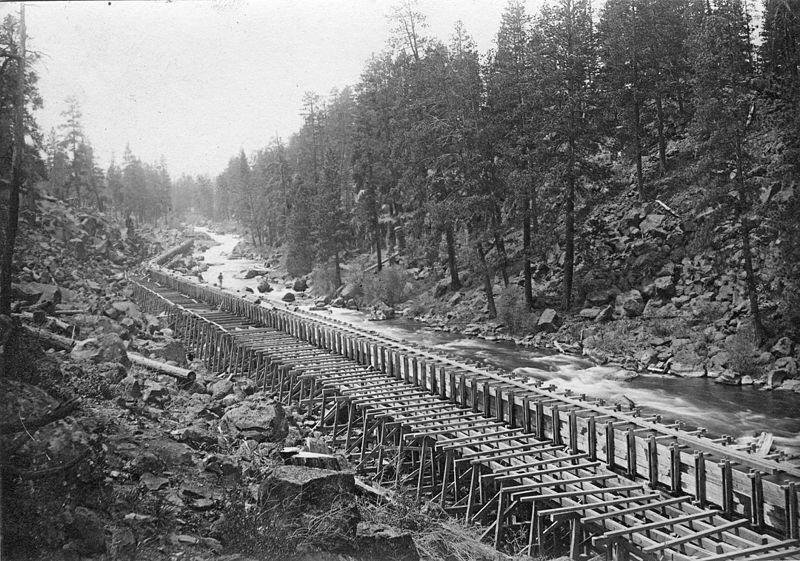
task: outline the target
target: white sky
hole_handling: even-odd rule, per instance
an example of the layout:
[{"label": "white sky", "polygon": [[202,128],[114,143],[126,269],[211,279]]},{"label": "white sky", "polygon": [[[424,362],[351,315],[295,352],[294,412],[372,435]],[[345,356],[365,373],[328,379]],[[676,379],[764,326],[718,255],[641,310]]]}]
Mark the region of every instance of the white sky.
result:
[{"label": "white sky", "polygon": [[[333,88],[356,84],[369,55],[382,51],[390,34],[387,18],[392,0],[219,0],[207,2],[36,2],[27,4],[28,47],[43,54],[37,69],[45,105],[36,118],[44,134],[60,123],[65,98],[74,94],[82,106],[84,128],[101,167],[106,168],[114,153],[119,163],[126,144],[145,162],[156,162],[164,155],[173,180],[183,173],[217,175],[241,147],[248,153],[267,145],[276,134],[286,139],[299,129],[301,100],[306,90],[325,95]],[[456,20],[461,19],[483,53],[492,47],[506,0],[420,0],[419,8],[428,18],[430,34],[447,41]],[[19,8],[17,4],[0,5],[0,18]],[[529,11],[534,14],[538,0],[530,0]]]}]

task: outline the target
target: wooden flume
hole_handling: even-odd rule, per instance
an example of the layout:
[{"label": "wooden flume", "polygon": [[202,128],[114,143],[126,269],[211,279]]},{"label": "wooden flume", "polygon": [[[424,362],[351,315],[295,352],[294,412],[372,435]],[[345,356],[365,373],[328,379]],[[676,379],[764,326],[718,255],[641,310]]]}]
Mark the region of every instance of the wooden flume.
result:
[{"label": "wooden flume", "polygon": [[468,365],[312,314],[258,305],[223,291],[202,286],[152,266],[148,280],[134,283],[134,298],[149,312],[166,314],[175,331],[212,372],[249,376],[283,402],[301,403],[362,472],[374,473],[380,481],[414,486],[418,497],[428,496],[450,512],[482,525],[483,537],[500,546],[511,536],[522,537],[528,551],[548,552],[557,543],[568,543],[571,556],[579,560],[589,547],[601,548],[613,559],[800,559],[796,484],[800,471],[789,459],[759,457],[733,447],[725,440],[716,440],[660,423],[660,418],[642,418],[638,411],[625,412],[584,396]]}]

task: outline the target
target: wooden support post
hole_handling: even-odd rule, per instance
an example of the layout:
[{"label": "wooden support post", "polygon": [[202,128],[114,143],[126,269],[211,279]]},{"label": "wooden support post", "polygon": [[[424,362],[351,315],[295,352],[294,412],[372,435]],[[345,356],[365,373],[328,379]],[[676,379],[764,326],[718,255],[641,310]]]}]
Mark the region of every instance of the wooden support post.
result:
[{"label": "wooden support post", "polygon": [[501,488],[499,489],[498,498],[497,513],[495,523],[495,528],[494,545],[495,549],[501,548],[504,526],[505,511],[506,505],[505,506],[507,494],[504,491],[501,483]]},{"label": "wooden support post", "polygon": [[763,530],[764,522],[764,505],[763,496],[762,473],[752,468],[748,474],[751,481],[751,525],[759,532]]},{"label": "wooden support post", "polygon": [[569,412],[568,423],[569,421],[569,427],[570,449],[572,454],[577,454],[579,450],[578,443],[577,411],[574,409]]},{"label": "wooden support post", "polygon": [[724,459],[719,461],[719,465],[721,470],[723,503],[722,505],[723,513],[728,517],[732,516],[734,512],[734,502],[732,472],[732,465],[729,459]]},{"label": "wooden support post", "polygon": [[416,498],[418,501],[421,498],[424,485],[424,476],[425,456],[427,455],[429,446],[428,439],[427,437],[422,437],[422,446],[421,451],[419,455],[419,467],[417,483]]},{"label": "wooden support post", "polygon": [[[454,452],[448,449],[445,453],[444,468],[441,487],[440,500],[440,507],[444,509],[446,502],[446,498],[445,498],[452,465]],[[454,476],[454,485],[457,485],[457,480]]]},{"label": "wooden support post", "polygon": [[681,494],[682,490],[681,475],[681,448],[677,443],[673,443],[670,447],[670,463],[671,493],[676,496]]},{"label": "wooden support post", "polygon": [[613,470],[615,463],[615,430],[612,422],[608,421],[605,426],[606,440],[606,462],[608,469]]},{"label": "wooden support post", "polygon": [[627,456],[627,471],[628,477],[635,479],[637,472],[636,449],[636,441],[635,434],[632,428],[628,428],[626,432]]},{"label": "wooden support post", "polygon": [[466,516],[466,523],[473,523],[473,515],[475,508],[475,498],[478,487],[480,483],[480,465],[474,464],[470,466],[471,474],[469,487]]},{"label": "wooden support post", "polygon": [[397,457],[397,461],[395,479],[395,486],[398,488],[402,480],[401,476],[403,469],[404,441],[403,433],[404,431],[404,427],[401,423],[398,427],[398,438]]},{"label": "wooden support post", "polygon": [[570,519],[570,559],[577,561],[580,557],[580,546],[582,539],[582,527],[579,516],[576,516]]},{"label": "wooden support post", "polygon": [[504,422],[503,392],[498,386],[495,396],[495,419],[500,422]]},{"label": "wooden support post", "polygon": [[529,434],[532,432],[531,427],[531,422],[530,399],[528,396],[523,397],[522,412],[523,413],[522,426],[523,431],[525,434]]},{"label": "wooden support post", "polygon": [[446,391],[447,372],[444,367],[440,367],[439,372],[438,389],[439,397],[443,400],[447,398]]},{"label": "wooden support post", "polygon": [[597,433],[596,420],[595,415],[591,415],[588,419],[588,457],[590,461],[595,461],[597,458],[596,450],[597,452]]},{"label": "wooden support post", "polygon": [[798,526],[798,520],[800,520],[800,514],[798,511],[798,500],[795,482],[789,482],[784,488],[784,495],[785,503],[784,507],[785,513],[785,534],[788,539],[796,539],[800,538],[800,534]]},{"label": "wooden support post", "polygon": [[560,413],[558,404],[553,404],[551,412],[552,417],[553,429],[553,433],[552,440],[554,445],[561,445],[562,441],[560,429],[561,428]]},{"label": "wooden support post", "polygon": [[471,378],[471,407],[473,412],[479,412],[478,397],[478,382],[477,378]]},{"label": "wooden support post", "polygon": [[468,401],[467,397],[466,378],[465,374],[462,373],[459,379],[460,406],[464,408],[468,407],[467,401]]},{"label": "wooden support post", "polygon": [[706,503],[706,476],[705,457],[703,451],[695,451],[694,454],[695,480],[695,499],[699,507],[704,508]]},{"label": "wooden support post", "polygon": [[485,381],[483,385],[483,410],[484,417],[489,418],[491,415],[490,411],[491,407],[490,394],[490,385],[489,381]]},{"label": "wooden support post", "polygon": [[516,415],[515,398],[515,392],[512,390],[507,393],[507,406],[508,424],[511,428],[515,428],[517,423]]},{"label": "wooden support post", "polygon": [[658,486],[659,471],[658,468],[658,456],[657,443],[655,435],[651,435],[647,441],[648,463],[648,472],[649,486],[654,489]]}]

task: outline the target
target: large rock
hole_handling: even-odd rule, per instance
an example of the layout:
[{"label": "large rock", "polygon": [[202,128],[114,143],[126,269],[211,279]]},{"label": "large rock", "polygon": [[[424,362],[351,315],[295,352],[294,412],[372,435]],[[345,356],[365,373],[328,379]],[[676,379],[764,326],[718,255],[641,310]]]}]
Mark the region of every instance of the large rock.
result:
[{"label": "large rock", "polygon": [[798,365],[796,360],[792,357],[783,357],[776,360],[773,366],[770,370],[767,376],[767,384],[774,387],[781,385],[784,381],[796,378],[798,371]]},{"label": "large rock", "polygon": [[676,287],[671,277],[667,276],[655,278],[653,285],[655,296],[666,300],[676,295]]},{"label": "large rock", "polygon": [[257,290],[261,293],[267,293],[273,290],[269,282],[266,278],[263,278],[259,283],[257,287]]},{"label": "large rock", "polygon": [[361,284],[349,283],[344,285],[340,293],[340,297],[345,301],[361,297],[363,294],[363,288]]},{"label": "large rock", "polygon": [[434,297],[439,298],[443,297],[450,289],[450,281],[446,279],[443,279],[437,283],[434,290]]},{"label": "large rock", "polygon": [[603,306],[612,302],[616,296],[620,291],[614,287],[610,289],[604,289],[591,292],[586,296],[586,303],[592,306]]},{"label": "large rock", "polygon": [[287,465],[283,465],[275,468],[268,478],[260,485],[258,496],[260,505],[266,507],[272,504],[280,505],[294,502],[298,506],[303,506],[308,508],[321,507],[330,507],[341,495],[352,494],[356,488],[353,473]]},{"label": "large rock", "polygon": [[209,388],[212,395],[212,399],[222,399],[233,391],[235,385],[229,380],[224,379],[214,382]]},{"label": "large rock", "polygon": [[287,292],[282,296],[282,301],[287,302],[294,302],[296,299],[295,294],[292,292]]},{"label": "large rock", "polygon": [[781,357],[789,356],[793,353],[794,344],[792,340],[788,337],[781,337],[773,346],[771,350],[774,355]]},{"label": "large rock", "polygon": [[616,314],[621,317],[636,317],[642,314],[644,307],[644,301],[641,293],[635,289],[617,295],[615,308]]},{"label": "large rock", "polygon": [[260,276],[265,275],[268,271],[261,269],[257,269],[253,268],[247,270],[244,275],[244,279],[248,280]]},{"label": "large rock", "polygon": [[301,277],[295,280],[293,284],[292,289],[296,292],[304,292],[308,287],[306,279]]},{"label": "large rock", "polygon": [[547,308],[541,314],[537,322],[537,327],[539,331],[552,332],[556,331],[561,324],[561,319],[557,312],[553,309]]},{"label": "large rock", "polygon": [[661,227],[666,217],[665,215],[657,214],[648,214],[645,218],[639,225],[639,229],[645,234]]},{"label": "large rock", "polygon": [[361,522],[357,525],[356,540],[356,549],[360,555],[373,559],[390,559],[396,561],[418,561],[420,557],[413,540],[411,533],[407,530],[403,530],[384,524]]},{"label": "large rock", "polygon": [[245,404],[239,405],[227,411],[220,421],[220,430],[226,435],[236,438],[240,437],[249,440],[276,442],[286,437],[289,428],[284,409],[278,402],[256,407],[251,404]]},{"label": "large rock", "polygon": [[117,362],[129,367],[131,363],[127,355],[125,344],[119,336],[115,333],[107,333],[98,338],[91,338],[78,342],[72,350],[70,354],[71,358],[78,361],[84,360],[96,363],[105,362]]},{"label": "large rock", "polygon": [[395,318],[395,309],[383,302],[379,302],[378,304],[374,306],[370,315],[370,320],[387,320]]}]

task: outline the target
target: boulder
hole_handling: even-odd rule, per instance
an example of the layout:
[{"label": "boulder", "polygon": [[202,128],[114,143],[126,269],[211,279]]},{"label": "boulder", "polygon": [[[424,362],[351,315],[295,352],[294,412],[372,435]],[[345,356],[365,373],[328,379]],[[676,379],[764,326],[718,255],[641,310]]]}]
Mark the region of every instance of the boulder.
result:
[{"label": "boulder", "polygon": [[555,310],[551,308],[547,308],[541,314],[537,322],[537,327],[539,331],[552,332],[556,331],[561,324],[561,318]]},{"label": "boulder", "polygon": [[585,308],[580,311],[579,314],[580,317],[591,320],[595,319],[603,309],[598,307],[593,307],[591,308]]},{"label": "boulder", "polygon": [[296,298],[293,292],[286,292],[281,299],[285,302],[295,302]]},{"label": "boulder", "polygon": [[209,389],[212,395],[212,399],[222,399],[233,391],[234,385],[230,380],[220,380],[210,385]]},{"label": "boulder", "polygon": [[783,336],[772,346],[771,352],[775,355],[779,357],[784,357],[789,356],[792,354],[794,346],[794,342],[788,337]]},{"label": "boulder", "polygon": [[297,279],[293,282],[292,289],[296,292],[304,292],[308,287],[306,279],[301,277]]},{"label": "boulder", "polygon": [[259,276],[265,275],[268,271],[261,269],[257,269],[253,268],[247,270],[244,275],[244,279],[249,280]]},{"label": "boulder", "polygon": [[370,320],[387,320],[395,318],[395,309],[380,301],[377,305],[373,306],[370,316]]},{"label": "boulder", "polygon": [[644,301],[641,293],[635,289],[617,295],[615,309],[616,315],[623,317],[636,317],[642,314],[644,307]]},{"label": "boulder", "polygon": [[783,390],[793,391],[800,394],[800,380],[795,379],[793,380],[787,380],[777,388]]},{"label": "boulder", "polygon": [[586,297],[586,303],[592,306],[603,306],[612,302],[616,296],[620,291],[616,288],[612,288],[610,289],[603,289],[590,292]]},{"label": "boulder", "polygon": [[283,407],[278,403],[272,403],[256,407],[250,404],[241,404],[227,411],[221,419],[219,427],[223,434],[236,438],[242,438],[259,442],[274,442],[279,441],[286,437],[289,428]]},{"label": "boulder", "polygon": [[741,385],[741,376],[737,373],[731,370],[726,369],[713,380],[717,383],[725,385],[732,385],[736,386]]},{"label": "boulder", "polygon": [[777,359],[768,373],[767,378],[767,384],[774,387],[781,385],[784,381],[796,378],[798,371],[798,365],[796,360],[792,357],[783,357],[778,359]]},{"label": "boulder", "polygon": [[408,530],[403,530],[384,524],[360,522],[357,527],[355,548],[361,556],[365,556],[372,559],[391,559],[397,561],[418,561],[420,557],[411,534]]},{"label": "boulder", "polygon": [[268,507],[276,504],[281,505],[296,501],[299,506],[308,508],[321,507],[329,508],[337,499],[346,494],[352,494],[355,489],[354,475],[351,473],[321,469],[287,465],[282,465],[275,468],[270,475],[259,487],[258,496],[261,507]]},{"label": "boulder", "polygon": [[261,293],[267,293],[273,290],[269,282],[266,278],[263,278],[259,283],[257,287],[257,290]]},{"label": "boulder", "polygon": [[644,235],[656,229],[660,229],[666,217],[665,215],[657,214],[649,214],[644,218],[639,225],[639,228]]},{"label": "boulder", "polygon": [[676,288],[671,276],[663,276],[655,279],[653,283],[654,296],[659,297],[666,300],[676,295]]},{"label": "boulder", "polygon": [[87,360],[95,363],[106,362],[117,362],[122,364],[128,368],[131,364],[130,359],[128,358],[125,345],[121,338],[116,333],[108,333],[96,338],[91,338],[78,342],[72,350],[70,354],[71,358],[76,361]]}]

